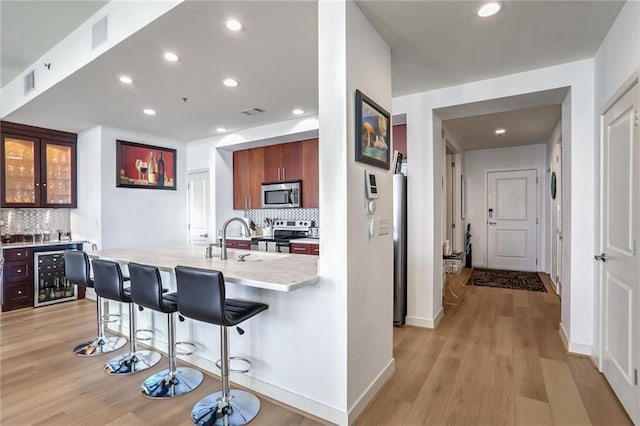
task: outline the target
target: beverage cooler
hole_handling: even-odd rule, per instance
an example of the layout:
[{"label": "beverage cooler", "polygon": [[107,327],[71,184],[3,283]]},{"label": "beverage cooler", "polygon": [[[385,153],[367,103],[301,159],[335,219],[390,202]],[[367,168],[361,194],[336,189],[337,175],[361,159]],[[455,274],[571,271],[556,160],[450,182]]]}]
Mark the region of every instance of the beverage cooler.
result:
[{"label": "beverage cooler", "polygon": [[65,278],[63,249],[58,251],[34,252],[34,306],[38,307],[78,299],[76,286],[72,284]]}]

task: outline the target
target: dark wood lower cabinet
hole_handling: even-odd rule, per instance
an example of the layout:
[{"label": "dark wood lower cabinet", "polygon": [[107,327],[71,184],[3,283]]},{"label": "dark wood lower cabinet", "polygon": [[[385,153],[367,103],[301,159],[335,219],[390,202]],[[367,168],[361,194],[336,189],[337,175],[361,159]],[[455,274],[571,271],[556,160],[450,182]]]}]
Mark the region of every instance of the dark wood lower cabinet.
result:
[{"label": "dark wood lower cabinet", "polygon": [[319,244],[291,243],[291,253],[298,254],[315,255],[319,255],[320,251],[319,250]]},{"label": "dark wood lower cabinet", "polygon": [[247,250],[251,250],[251,241],[249,240],[226,240],[226,246],[227,248],[231,248]]},{"label": "dark wood lower cabinet", "polygon": [[[2,304],[1,308],[2,312],[34,306],[34,286],[35,271],[34,264],[34,248],[17,248],[15,249],[4,249],[1,254],[4,259],[2,286]],[[71,248],[79,248],[74,244],[69,245],[57,246],[38,246],[36,252],[40,252],[59,251]],[[77,287],[78,299],[83,299],[87,290],[83,287]]]}]

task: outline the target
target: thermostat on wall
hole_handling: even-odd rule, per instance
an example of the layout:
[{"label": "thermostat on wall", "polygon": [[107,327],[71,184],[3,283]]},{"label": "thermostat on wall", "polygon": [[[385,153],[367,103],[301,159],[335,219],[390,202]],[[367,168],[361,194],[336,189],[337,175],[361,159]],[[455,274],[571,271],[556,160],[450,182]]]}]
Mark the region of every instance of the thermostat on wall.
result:
[{"label": "thermostat on wall", "polygon": [[367,195],[367,199],[378,199],[379,197],[377,182],[376,176],[374,172],[365,169],[365,179]]}]

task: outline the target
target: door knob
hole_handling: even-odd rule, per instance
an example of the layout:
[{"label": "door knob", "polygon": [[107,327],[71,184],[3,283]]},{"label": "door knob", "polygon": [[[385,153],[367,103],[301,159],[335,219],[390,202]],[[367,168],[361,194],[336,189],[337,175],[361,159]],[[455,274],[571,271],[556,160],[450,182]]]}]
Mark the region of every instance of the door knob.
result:
[{"label": "door knob", "polygon": [[490,225],[496,225],[497,223],[497,222],[489,220],[488,223]]},{"label": "door knob", "polygon": [[199,235],[201,237],[208,238],[208,233],[203,234]]},{"label": "door knob", "polygon": [[603,254],[594,256],[594,259],[598,261],[606,262],[606,253],[601,253]]}]

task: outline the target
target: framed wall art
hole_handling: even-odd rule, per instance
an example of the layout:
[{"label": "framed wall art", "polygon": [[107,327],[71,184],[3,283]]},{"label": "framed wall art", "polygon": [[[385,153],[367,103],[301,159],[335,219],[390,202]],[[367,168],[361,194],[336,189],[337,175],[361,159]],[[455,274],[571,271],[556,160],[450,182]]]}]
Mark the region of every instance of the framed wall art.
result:
[{"label": "framed wall art", "polygon": [[116,187],[175,190],[176,190],[176,150],[174,149],[118,140],[116,140]]},{"label": "framed wall art", "polygon": [[390,113],[360,91],[356,89],[355,120],[355,159],[359,162],[389,170],[390,162]]}]

